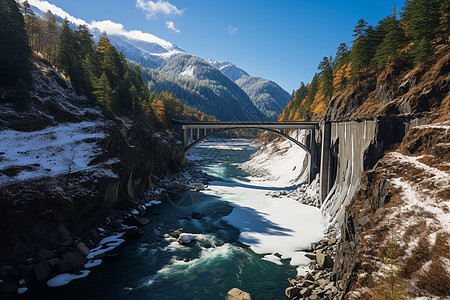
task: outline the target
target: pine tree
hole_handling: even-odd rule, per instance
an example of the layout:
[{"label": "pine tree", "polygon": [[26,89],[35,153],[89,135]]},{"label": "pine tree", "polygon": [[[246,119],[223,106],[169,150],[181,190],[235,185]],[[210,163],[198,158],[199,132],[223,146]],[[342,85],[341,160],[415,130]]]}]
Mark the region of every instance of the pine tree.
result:
[{"label": "pine tree", "polygon": [[318,69],[320,71],[321,91],[327,100],[331,99],[333,92],[333,76],[332,59],[331,57],[329,58],[325,56],[319,64]]},{"label": "pine tree", "polygon": [[59,46],[57,58],[58,64],[59,69],[69,77],[69,80],[75,76],[74,70],[75,72],[74,59],[77,54],[77,50],[75,37],[73,32],[70,28],[68,24],[68,20],[66,18],[62,24],[62,28],[59,39]]},{"label": "pine tree", "polygon": [[51,64],[55,63],[57,44],[58,32],[58,28],[55,15],[53,15],[49,10],[45,15],[44,19],[45,33],[46,38],[45,43],[45,50],[47,58],[47,59]]},{"label": "pine tree", "polygon": [[31,65],[29,59],[31,52],[28,42],[28,38],[26,32],[24,20],[16,1],[0,1],[0,82],[0,86],[10,88],[16,86],[20,77],[25,84],[30,84],[32,80],[31,73]]},{"label": "pine tree", "polygon": [[436,37],[439,31],[440,21],[440,15],[439,10],[440,6],[438,0],[407,0],[402,14],[402,22],[405,24],[407,37],[413,42],[413,55],[415,63],[420,63],[431,52],[432,42]]},{"label": "pine tree", "polygon": [[381,66],[393,61],[397,60],[400,54],[400,50],[406,46],[406,39],[405,34],[402,28],[400,23],[393,14],[386,22],[386,28],[387,32],[384,37],[381,43],[377,48],[376,55],[375,53],[374,61],[377,66]]},{"label": "pine tree", "polygon": [[355,41],[359,38],[365,35],[366,33],[368,23],[363,19],[359,19],[361,20],[358,20],[357,24],[354,29],[353,32],[354,41]]},{"label": "pine tree", "polygon": [[377,39],[377,34],[372,26],[368,26],[366,22],[362,18],[355,27],[353,36],[355,37],[352,48],[350,53],[350,57],[352,72],[351,78],[353,82],[356,82],[363,70],[367,69],[370,65],[370,63],[375,55]]},{"label": "pine tree", "polygon": [[86,25],[80,25],[78,28],[77,36],[78,38],[80,51],[80,55],[83,59],[89,54],[90,54],[94,53],[95,47],[95,43],[92,41],[90,32]]},{"label": "pine tree", "polygon": [[334,60],[333,65],[334,68],[339,67],[343,64],[347,62],[348,62],[349,51],[348,47],[346,43],[342,43],[338,46]]},{"label": "pine tree", "polygon": [[105,72],[103,72],[101,76],[96,80],[93,93],[96,97],[97,101],[102,105],[108,110],[114,112],[115,110],[113,106],[113,102],[112,100],[113,96],[113,92],[107,76]]},{"label": "pine tree", "polygon": [[438,27],[438,31],[442,36],[444,42],[450,42],[450,1],[446,0],[439,0],[440,4],[440,26]]}]

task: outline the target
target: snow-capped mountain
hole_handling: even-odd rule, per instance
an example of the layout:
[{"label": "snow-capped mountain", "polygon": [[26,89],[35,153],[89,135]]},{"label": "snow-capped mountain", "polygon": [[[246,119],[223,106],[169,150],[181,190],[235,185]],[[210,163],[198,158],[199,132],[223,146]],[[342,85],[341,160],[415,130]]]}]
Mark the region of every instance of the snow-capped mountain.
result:
[{"label": "snow-capped mountain", "polygon": [[212,60],[208,60],[211,64],[215,66],[223,73],[228,76],[231,80],[235,81],[239,79],[243,76],[250,76],[249,74],[235,65],[229,62],[223,61]]},{"label": "snow-capped mountain", "polygon": [[105,21],[94,21],[89,24],[83,20],[74,17],[56,6],[45,1],[37,0],[28,0],[32,8],[38,15],[43,16],[48,9],[57,16],[57,20],[61,22],[66,18],[72,23],[74,28],[80,25],[87,25],[96,42],[105,31],[113,46],[125,54],[126,58],[143,66],[143,77],[148,83],[150,89],[160,92],[166,90],[173,92],[175,97],[179,98],[186,104],[216,117],[221,120],[274,120],[289,100],[289,94],[273,82],[261,78],[251,77],[248,73],[231,63],[202,59],[186,52],[179,47],[154,35],[137,30],[128,31],[124,29],[123,25],[109,20]]},{"label": "snow-capped mountain", "polygon": [[255,77],[251,76],[246,72],[230,62],[221,61],[207,60],[212,64],[218,68],[223,73],[236,83],[239,87],[245,91],[255,106],[267,117],[271,120],[276,120],[278,116],[290,100],[290,94],[274,82],[260,77]]}]

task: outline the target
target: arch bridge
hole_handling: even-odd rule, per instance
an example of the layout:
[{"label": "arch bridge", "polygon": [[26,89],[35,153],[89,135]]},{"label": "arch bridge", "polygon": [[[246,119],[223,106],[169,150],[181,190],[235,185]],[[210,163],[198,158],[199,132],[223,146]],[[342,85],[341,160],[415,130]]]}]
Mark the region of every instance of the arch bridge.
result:
[{"label": "arch bridge", "polygon": [[[222,122],[179,121],[173,119],[176,129],[178,126],[178,134],[183,140],[185,152],[183,157],[186,157],[193,148],[200,143],[210,137],[226,131],[240,129],[255,129],[273,133],[289,140],[307,152],[309,159],[309,183],[315,178],[319,170],[320,164],[320,158],[318,152],[318,148],[316,140],[316,130],[319,130],[319,123],[315,122],[238,122],[234,121]],[[308,137],[306,144],[288,135],[289,130],[305,130],[309,131]]]}]

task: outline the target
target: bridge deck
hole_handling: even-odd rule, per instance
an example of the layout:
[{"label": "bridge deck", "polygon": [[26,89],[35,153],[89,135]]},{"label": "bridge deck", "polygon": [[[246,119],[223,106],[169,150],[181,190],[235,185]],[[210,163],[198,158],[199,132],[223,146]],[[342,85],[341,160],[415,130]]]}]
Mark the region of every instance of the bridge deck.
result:
[{"label": "bridge deck", "polygon": [[319,123],[315,122],[252,122],[230,121],[221,121],[219,122],[180,122],[182,129],[215,129],[238,128],[256,128],[279,129],[314,129],[319,127]]}]

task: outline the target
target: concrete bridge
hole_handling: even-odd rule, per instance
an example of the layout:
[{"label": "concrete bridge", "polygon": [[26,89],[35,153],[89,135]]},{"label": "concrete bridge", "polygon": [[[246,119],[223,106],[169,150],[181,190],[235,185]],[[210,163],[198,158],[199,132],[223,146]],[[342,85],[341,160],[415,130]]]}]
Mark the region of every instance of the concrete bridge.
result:
[{"label": "concrete bridge", "polygon": [[[193,148],[200,143],[210,137],[226,131],[240,129],[255,129],[273,133],[289,140],[307,152],[309,156],[310,167],[309,174],[310,183],[316,176],[319,171],[320,161],[318,146],[316,139],[316,133],[319,129],[319,123],[315,122],[237,122],[233,121],[229,122],[210,122],[188,121],[181,121],[173,120],[179,135],[182,139],[184,143],[186,157]],[[308,136],[306,144],[288,135],[289,130],[308,130]]]}]

